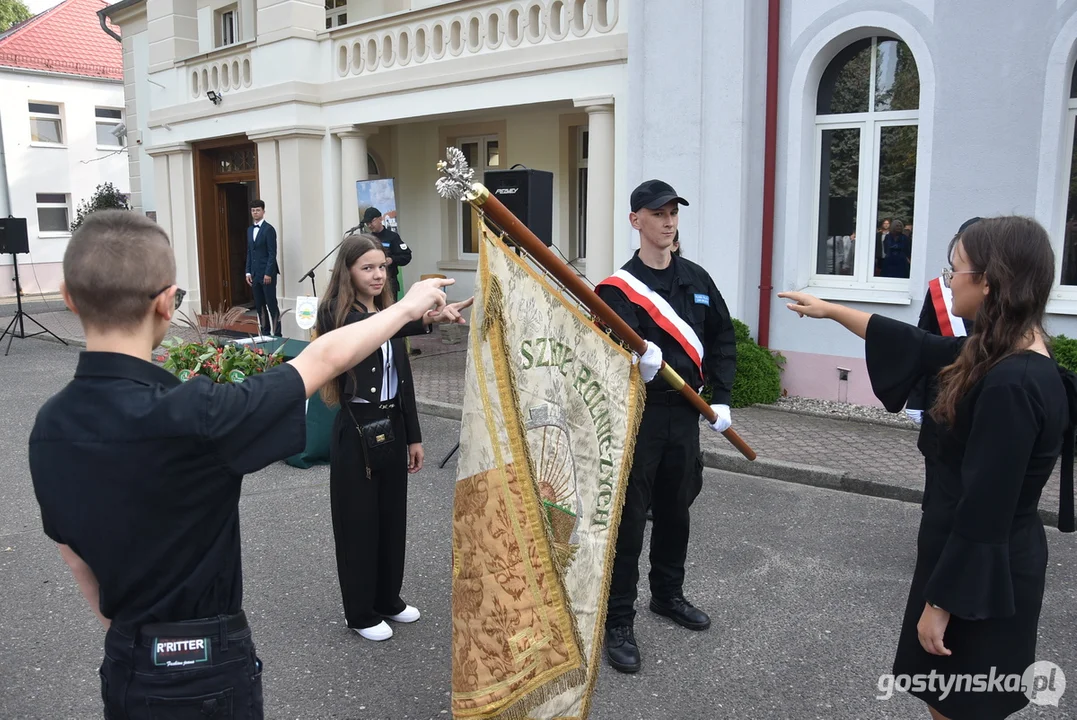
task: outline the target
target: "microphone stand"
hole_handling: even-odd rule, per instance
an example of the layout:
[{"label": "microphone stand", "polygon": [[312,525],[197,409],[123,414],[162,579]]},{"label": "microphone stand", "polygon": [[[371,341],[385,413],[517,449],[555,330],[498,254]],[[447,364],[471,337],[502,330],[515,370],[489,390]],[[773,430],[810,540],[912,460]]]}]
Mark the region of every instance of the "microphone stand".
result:
[{"label": "microphone stand", "polygon": [[[313,267],[307,273],[303,275],[300,282],[309,278],[312,284],[312,296],[317,296],[314,273],[317,268],[321,266],[325,261],[339,249],[343,242],[343,239]],[[344,233],[344,238],[348,237],[353,231],[363,229],[366,224],[361,222],[360,224],[351,228]]]}]

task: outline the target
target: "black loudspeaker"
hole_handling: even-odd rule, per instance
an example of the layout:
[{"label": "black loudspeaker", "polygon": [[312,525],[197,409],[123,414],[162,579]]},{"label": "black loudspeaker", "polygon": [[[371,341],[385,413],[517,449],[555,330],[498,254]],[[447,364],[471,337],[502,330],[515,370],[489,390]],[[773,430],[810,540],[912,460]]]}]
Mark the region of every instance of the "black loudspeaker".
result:
[{"label": "black loudspeaker", "polygon": [[552,226],[553,174],[550,172],[525,168],[515,168],[507,170],[489,170],[484,173],[483,185],[547,246],[552,245]]},{"label": "black loudspeaker", "polygon": [[0,217],[0,254],[28,254],[29,250],[26,218]]}]

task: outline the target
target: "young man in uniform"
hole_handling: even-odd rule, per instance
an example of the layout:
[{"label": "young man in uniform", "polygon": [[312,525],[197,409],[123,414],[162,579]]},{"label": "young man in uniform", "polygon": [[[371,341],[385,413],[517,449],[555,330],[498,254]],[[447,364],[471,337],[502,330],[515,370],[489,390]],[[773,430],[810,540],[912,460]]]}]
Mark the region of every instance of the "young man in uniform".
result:
[{"label": "young man in uniform", "polygon": [[368,232],[381,241],[386,253],[386,261],[390,268],[389,277],[394,298],[399,298],[401,278],[399,268],[405,266],[412,261],[412,250],[402,240],[398,233],[385,226],[384,218],[380,210],[374,207],[368,207],[364,214],[363,222]]},{"label": "young man in uniform", "polygon": [[366,357],[410,322],[428,323],[459,318],[440,288],[452,280],[433,280],[415,285],[403,300],[371,318],[320,336],[292,361],[236,384],[216,384],[199,375],[184,383],[151,361],[151,353],[164,337],[185,293],[175,285],[175,260],[166,233],[152,220],[124,210],[93,213],[71,238],[64,257],[62,294],[68,307],[79,316],[87,339],[72,381],[40,408],[29,442],[30,469],[46,535],[56,542],[89,605],[107,630],[100,676],[106,717],[116,720],[144,720],[167,716],[232,717],[232,708],[251,718],[263,718],[261,668],[243,610],[238,504],[243,476],[300,451],[305,445],[305,400],[326,383]]},{"label": "young man in uniform", "polygon": [[[662,378],[647,379],[646,405],[636,442],[635,453],[620,524],[609,597],[605,639],[607,659],[620,672],[637,672],[642,664],[633,629],[639,569],[648,505],[654,514],[650,553],[650,610],[692,630],[706,630],[711,619],[683,597],[683,585],[690,524],[689,509],[702,487],[698,412]],[[654,362],[651,350],[660,350],[659,366],[662,359],[687,383],[698,390],[710,384],[718,418],[712,429],[721,433],[732,425],[729,404],[735,371],[735,332],[726,304],[707,272],[701,266],[670,252],[677,237],[679,205],[689,205],[668,183],[653,179],[640,185],[632,194],[630,221],[640,236],[640,248],[621,270],[598,285],[598,295],[652,347],[641,360],[641,370]]]}]

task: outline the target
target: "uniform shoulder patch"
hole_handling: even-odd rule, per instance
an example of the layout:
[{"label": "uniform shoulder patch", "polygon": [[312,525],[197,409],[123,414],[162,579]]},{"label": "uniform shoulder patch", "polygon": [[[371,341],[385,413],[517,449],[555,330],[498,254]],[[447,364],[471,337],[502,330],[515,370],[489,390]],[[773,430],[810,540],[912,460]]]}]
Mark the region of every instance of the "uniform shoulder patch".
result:
[{"label": "uniform shoulder patch", "polygon": [[710,299],[709,295],[705,294],[700,294],[698,293],[694,295],[695,303],[708,306],[710,305]]},{"label": "uniform shoulder patch", "polygon": [[400,244],[400,248],[405,250],[409,248],[408,247],[406,243],[401,242]]}]

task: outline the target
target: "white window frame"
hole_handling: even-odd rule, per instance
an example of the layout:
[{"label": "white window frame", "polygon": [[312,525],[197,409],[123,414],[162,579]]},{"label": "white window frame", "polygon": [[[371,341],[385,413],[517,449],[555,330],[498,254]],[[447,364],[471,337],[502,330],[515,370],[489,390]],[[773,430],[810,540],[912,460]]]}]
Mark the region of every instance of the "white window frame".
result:
[{"label": "white window frame", "polygon": [[[70,194],[66,193],[35,193],[35,215],[38,221],[38,237],[65,237],[70,236],[71,213],[70,200]],[[36,212],[42,209],[56,209],[61,208],[66,211],[66,229],[62,231],[50,230],[41,230],[40,216]],[[62,203],[56,203],[42,202],[38,201],[38,195],[63,195],[66,200]]]},{"label": "white window frame", "polygon": [[[1077,285],[1062,285],[1062,276],[1064,266],[1067,216],[1071,176],[1075,169],[1072,163],[1074,144],[1074,135],[1077,130],[1077,98],[1070,97],[1067,102],[1066,117],[1064,127],[1066,152],[1061,163],[1064,170],[1058,189],[1057,216],[1057,225],[1060,234],[1055,249],[1057,256],[1055,286],[1052,299],[1056,301],[1063,301],[1068,309],[1077,315]],[[1067,94],[1071,91],[1067,84]]]},{"label": "white window frame", "polygon": [[[812,287],[853,290],[909,291],[910,278],[882,278],[873,276],[877,222],[879,172],[882,128],[917,126],[917,167],[921,161],[920,110],[875,111],[877,46],[880,36],[872,36],[869,93],[869,111],[858,113],[819,115],[817,111],[818,86],[814,95],[816,110],[814,128],[814,144],[813,215],[811,228],[810,283]],[[857,238],[854,248],[854,274],[850,276],[821,274],[817,271],[820,237],[823,131],[839,129],[860,129],[860,156],[858,173],[857,216],[855,231]],[[922,190],[917,186],[914,190],[914,204],[919,205]],[[913,252],[923,251],[923,245],[914,239]],[[882,36],[885,40],[896,39],[889,36]]]},{"label": "white window frame", "polygon": [[[325,9],[326,17],[326,31],[347,24],[348,4],[346,1],[343,5]],[[344,20],[342,23],[340,20],[343,15]],[[327,3],[333,1],[327,0]]]},{"label": "white window frame", "polygon": [[[576,206],[576,218],[577,226],[576,231],[574,260],[579,259],[586,259],[587,242],[586,237],[587,211],[588,207],[587,200],[587,185],[582,170],[588,170],[589,150],[589,126],[585,125],[578,128],[576,148],[576,183],[577,187]],[[584,140],[586,135],[588,140],[588,152],[585,156],[584,149],[585,145]]]},{"label": "white window frame", "polygon": [[[478,161],[473,166],[476,180],[481,182],[485,170],[504,168],[503,145],[499,134],[488,134],[463,137],[458,138],[453,145],[462,151],[463,144],[478,143]],[[464,213],[472,212],[470,207],[466,204],[454,204],[458,209],[458,215],[456,221],[456,233],[457,237],[456,248],[457,259],[478,261],[478,253],[464,253]],[[488,142],[496,142],[498,146],[499,158],[499,166],[487,166],[488,156]]]},{"label": "white window frame", "polygon": [[[95,139],[98,149],[105,150],[115,150],[122,149],[126,144],[124,135],[117,137],[111,134],[111,130],[118,125],[125,124],[124,112],[123,108],[100,106],[95,106]],[[102,144],[96,134],[97,128],[103,126],[108,127],[110,136],[117,141],[113,144]],[[101,117],[98,113],[103,110],[106,111],[119,112],[120,116],[118,119]]]},{"label": "white window frame", "polygon": [[[238,3],[217,9],[214,13],[214,49],[227,47],[237,44],[240,40],[240,26],[239,7]],[[230,33],[231,39],[227,38]]]},{"label": "white window frame", "polygon": [[[60,142],[56,143],[44,141],[33,140],[32,125],[31,128],[31,146],[38,147],[66,147],[67,134],[66,129],[66,124],[64,120],[64,104],[59,102],[29,100],[27,106],[29,120],[40,119],[53,120],[58,121],[60,130]],[[53,105],[59,109],[55,114],[29,110],[30,104]]]}]

